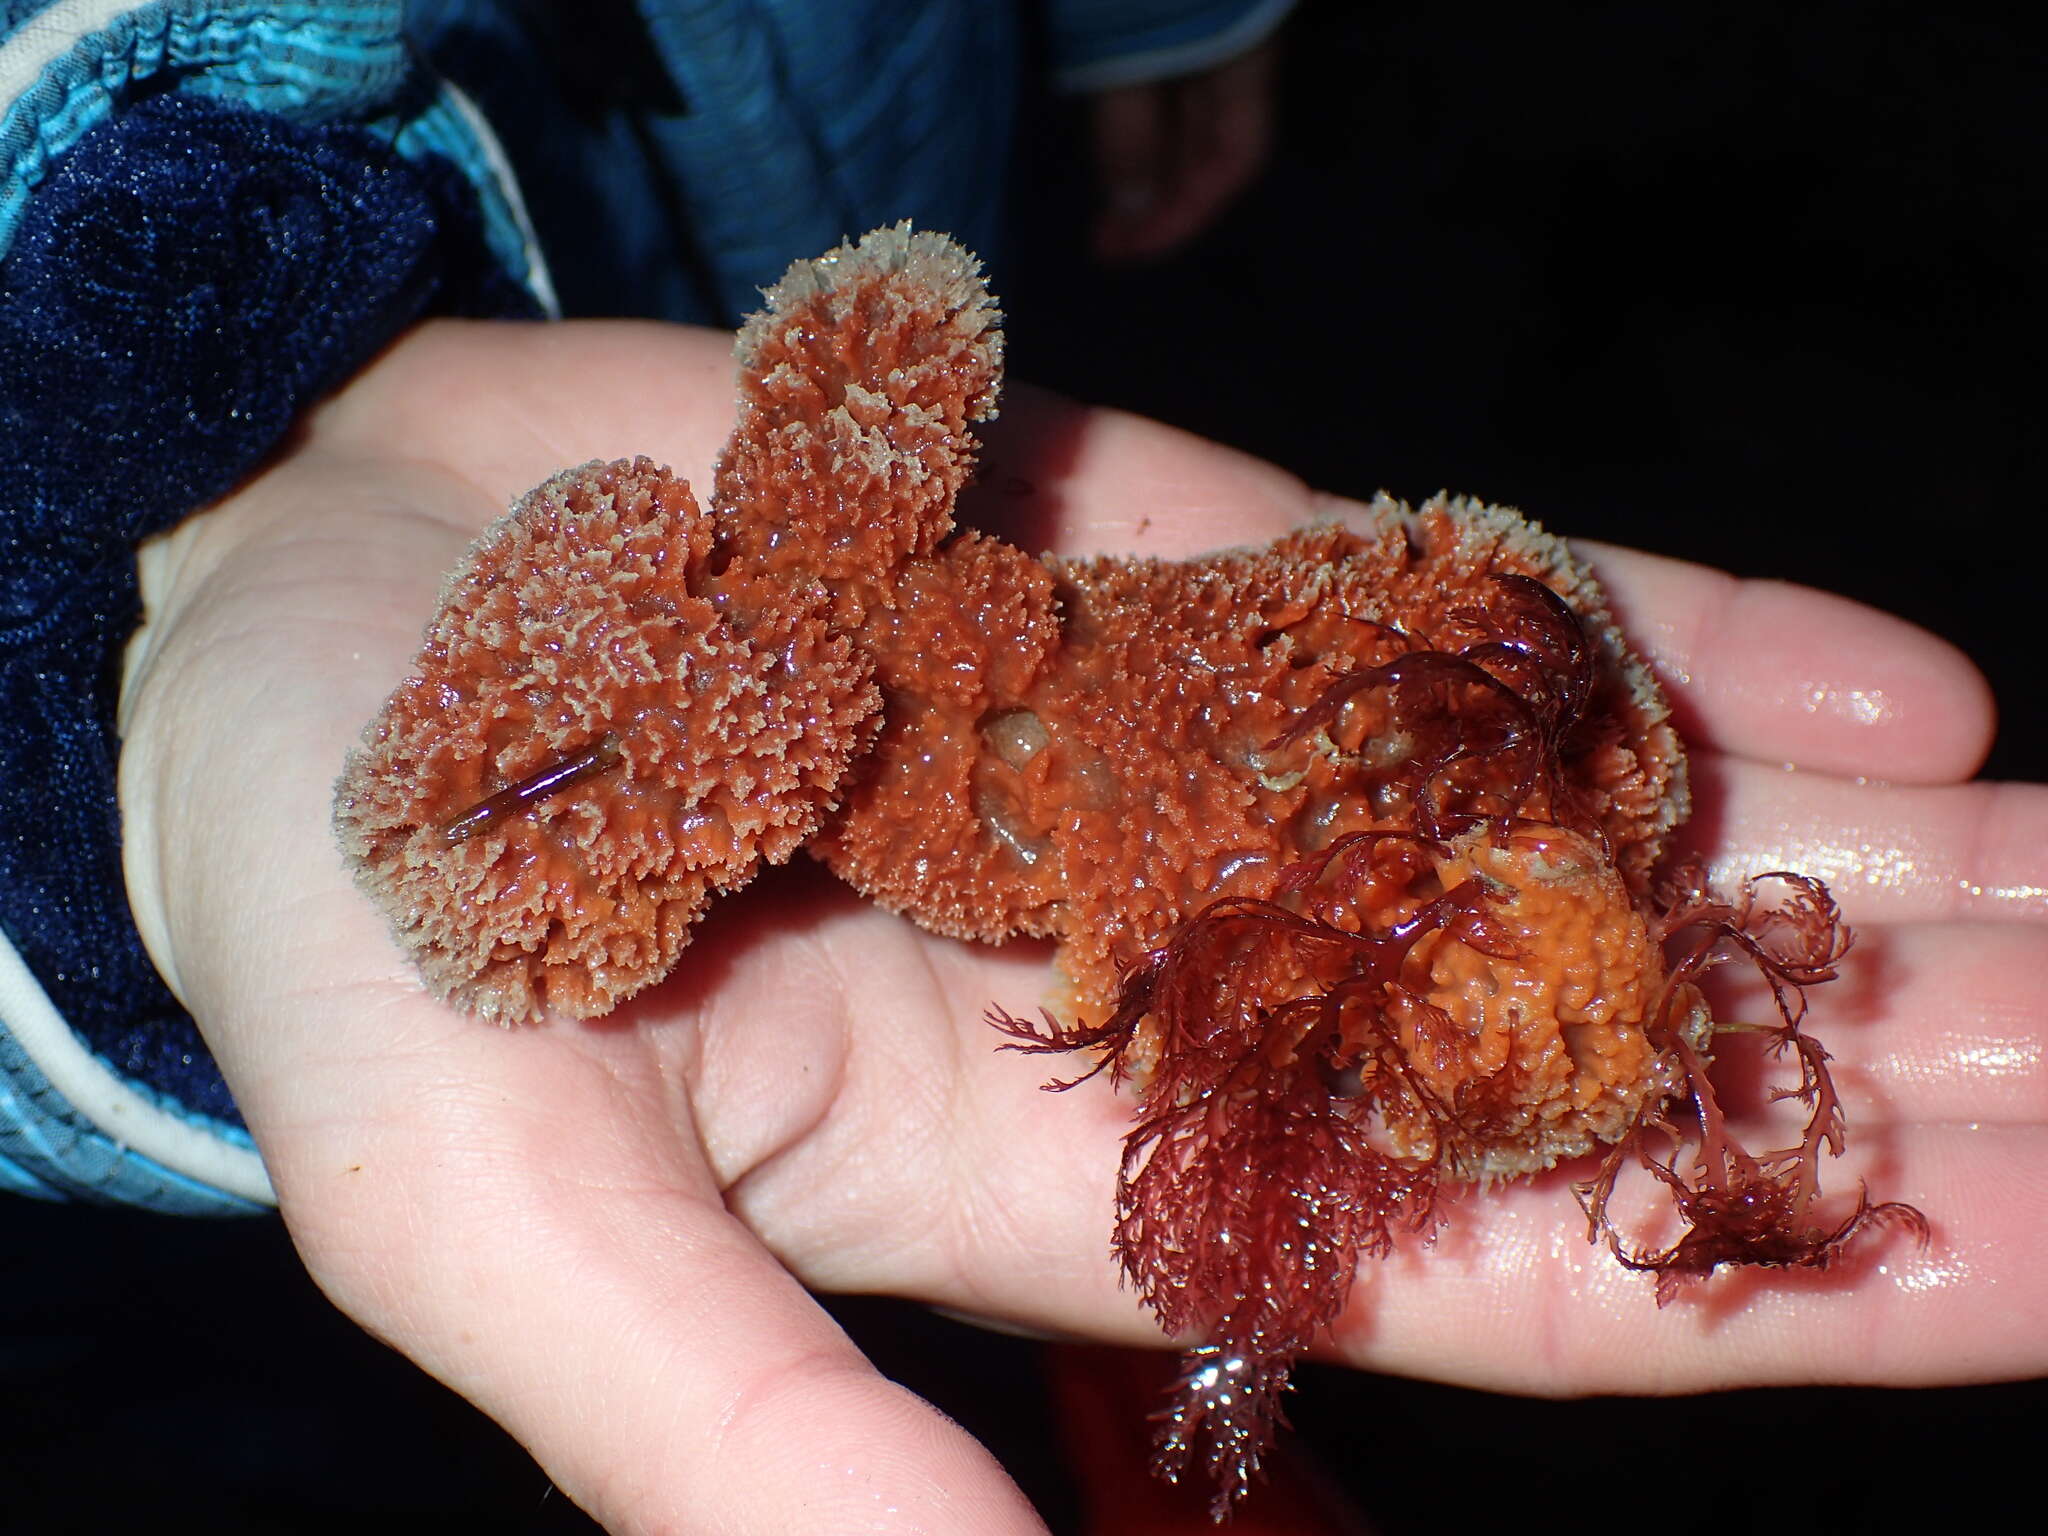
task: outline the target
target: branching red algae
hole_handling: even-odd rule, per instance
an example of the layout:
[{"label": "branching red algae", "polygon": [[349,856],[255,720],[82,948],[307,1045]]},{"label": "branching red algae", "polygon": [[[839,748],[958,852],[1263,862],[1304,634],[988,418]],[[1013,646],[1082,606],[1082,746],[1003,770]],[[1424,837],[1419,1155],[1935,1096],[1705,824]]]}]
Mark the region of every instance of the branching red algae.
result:
[{"label": "branching red algae", "polygon": [[[1019,1050],[1088,1052],[1140,1101],[1125,1147],[1113,1245],[1127,1277],[1170,1334],[1193,1342],[1160,1438],[1159,1471],[1207,1470],[1223,1516],[1256,1473],[1291,1365],[1345,1306],[1359,1259],[1435,1229],[1442,1185],[1510,1179],[1606,1148],[1580,1195],[1594,1238],[1657,1279],[1659,1303],[1724,1263],[1824,1267],[1865,1226],[1926,1224],[1909,1206],[1860,1201],[1832,1225],[1816,1213],[1820,1155],[1841,1151],[1843,1124],[1822,1048],[1802,1030],[1806,988],[1831,978],[1849,940],[1824,886],[1800,875],[1765,875],[1725,902],[1688,866],[1660,879],[1656,866],[1688,809],[1684,755],[1659,691],[1566,546],[1509,511],[1442,497],[1415,512],[1382,497],[1363,530],[1317,523],[1271,544],[1187,561],[1037,559],[951,521],[1000,382],[999,318],[969,258],[947,240],[899,227],[794,267],[739,336],[740,416],[703,512],[679,480],[646,460],[586,466],[543,484],[482,538],[448,582],[418,661],[345,766],[335,820],[357,874],[441,996],[501,1021],[600,1014],[667,974],[708,900],[805,845],[851,885],[934,931],[969,939],[1058,938],[1062,1017],[989,1016]],[[1777,1002],[1769,1045],[1794,1061],[1809,1126],[1794,1148],[1753,1156],[1735,1141],[1706,1074],[1717,1031],[1697,982],[1730,956],[1756,965]],[[1606,1215],[1615,1181],[1631,1162],[1668,1187],[1686,1231],[1662,1251],[1632,1248]]]}]

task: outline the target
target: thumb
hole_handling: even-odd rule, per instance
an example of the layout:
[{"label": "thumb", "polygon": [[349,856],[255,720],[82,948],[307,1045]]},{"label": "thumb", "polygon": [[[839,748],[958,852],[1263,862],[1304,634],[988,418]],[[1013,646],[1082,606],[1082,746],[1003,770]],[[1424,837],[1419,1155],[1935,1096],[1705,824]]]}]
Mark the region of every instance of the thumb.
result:
[{"label": "thumb", "polygon": [[345,1311],[480,1407],[522,1442],[566,1494],[614,1532],[915,1531],[924,1536],[1043,1536],[1044,1528],[992,1456],[936,1409],[881,1376],[773,1256],[726,1210],[687,1136],[656,1154],[621,1155],[588,1128],[626,1119],[623,1145],[642,1144],[632,1122],[669,1112],[627,1085],[639,1071],[622,1057],[599,1071],[565,1070],[560,1039],[545,1031],[496,1032],[471,1026],[437,1041],[431,1072],[416,1057],[406,1076],[411,1103],[404,1116],[351,1115],[302,1130],[273,1161],[286,1216],[313,1275]]}]

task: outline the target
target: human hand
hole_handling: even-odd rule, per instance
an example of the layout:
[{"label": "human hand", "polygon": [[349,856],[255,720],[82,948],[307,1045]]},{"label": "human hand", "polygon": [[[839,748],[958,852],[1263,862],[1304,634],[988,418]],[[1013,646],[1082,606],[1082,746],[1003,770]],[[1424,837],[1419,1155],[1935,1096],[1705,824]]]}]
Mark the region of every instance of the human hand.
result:
[{"label": "human hand", "polygon": [[1269,42],[1199,73],[1101,91],[1091,102],[1091,129],[1101,205],[1093,231],[1095,255],[1103,261],[1121,264],[1161,259],[1202,231],[1255,179],[1269,158],[1273,137],[1276,44]]},{"label": "human hand", "polygon": [[[343,1309],[506,1424],[573,1498],[616,1531],[849,1528],[1023,1533],[1040,1527],[990,1458],[938,1415],[875,1375],[800,1288],[892,1292],[1018,1325],[1101,1339],[1159,1342],[1107,1254],[1117,1154],[1129,1111],[1100,1079],[1057,1098],[1039,1093],[1045,1063],[994,1050],[983,1008],[1032,1009],[1049,982],[1043,946],[984,948],[932,937],[805,870],[773,871],[711,914],[670,982],[601,1022],[498,1031],[434,1003],[350,881],[329,833],[329,794],[345,750],[408,665],[443,572],[513,496],[567,463],[647,451],[703,484],[732,407],[727,337],[647,326],[438,326],[411,335],[320,412],[264,476],[144,552],[148,622],[130,651],[121,775],[132,901],[152,954],[205,1030],[256,1136],[309,1269]],[[1595,552],[1627,627],[1670,679],[1696,750],[1701,843],[1723,876],[1785,866],[1829,877],[1863,938],[1843,981],[1816,994],[1813,1027],[1835,1052],[1855,1142],[1834,1190],[1868,1167],[1875,1195],[1920,1205],[1935,1227],[1928,1250],[1886,1236],[1827,1276],[1727,1276],[1660,1313],[1652,1284],[1589,1247],[1563,1173],[1456,1203],[1438,1244],[1369,1268],[1331,1347],[1355,1363],[1522,1391],[1671,1390],[1764,1381],[1960,1382],[2042,1368],[2040,1148],[2048,1006],[2037,983],[2048,911],[2048,791],[1962,785],[1990,731],[1982,684],[1941,642],[1845,602],[1608,549]],[[1270,538],[1319,502],[1282,472],[1159,426],[1014,395],[973,514],[1030,525],[1035,545],[1176,555]]]}]

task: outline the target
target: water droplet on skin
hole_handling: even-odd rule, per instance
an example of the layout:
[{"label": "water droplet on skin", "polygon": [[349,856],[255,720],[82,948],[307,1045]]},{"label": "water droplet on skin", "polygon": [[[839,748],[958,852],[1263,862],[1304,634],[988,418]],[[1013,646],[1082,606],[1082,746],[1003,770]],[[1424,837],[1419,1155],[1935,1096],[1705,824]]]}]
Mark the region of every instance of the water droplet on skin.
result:
[{"label": "water droplet on skin", "polygon": [[1887,692],[1881,689],[1861,688],[1842,689],[1822,684],[1810,684],[1798,695],[1797,701],[1805,713],[1816,716],[1829,716],[1849,725],[1868,728],[1895,720],[1899,711]]}]

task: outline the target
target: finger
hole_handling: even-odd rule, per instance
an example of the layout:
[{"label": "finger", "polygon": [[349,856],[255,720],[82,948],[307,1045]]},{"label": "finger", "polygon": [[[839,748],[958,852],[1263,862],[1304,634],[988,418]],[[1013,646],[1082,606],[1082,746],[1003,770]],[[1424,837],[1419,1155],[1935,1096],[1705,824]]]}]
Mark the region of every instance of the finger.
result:
[{"label": "finger", "polygon": [[[683,474],[701,493],[707,489],[713,460],[733,425],[735,389],[731,333],[697,327],[639,322],[580,321],[566,324],[436,321],[411,330],[344,391],[309,417],[308,444],[321,451],[372,456],[381,461],[458,467],[499,513],[511,499],[569,465],[645,454]],[[451,409],[421,410],[421,401],[454,403]],[[491,381],[480,399],[478,380]]]},{"label": "finger", "polygon": [[[1806,1027],[1834,1056],[1833,1077],[1854,1135],[1883,1124],[1922,1123],[2048,1125],[2048,997],[2040,983],[2048,936],[2031,924],[1883,923],[1860,927],[1837,980],[1811,992]],[[1717,1019],[1775,1019],[1768,993],[1750,967],[1731,967],[1714,1005]],[[1783,1081],[1783,1065],[1765,1064],[1770,1081]]]},{"label": "finger", "polygon": [[[1845,1214],[1863,1177],[1876,1200],[1909,1200],[1935,1221],[1937,1246],[1924,1257],[1905,1234],[1874,1232],[1829,1274],[1722,1274],[1693,1298],[1659,1312],[1653,1282],[1585,1242],[1585,1223],[1567,1185],[1592,1171],[1585,1163],[1506,1188],[1448,1191],[1445,1228],[1432,1247],[1409,1241],[1388,1262],[1367,1262],[1339,1340],[1353,1363],[1526,1392],[1689,1390],[1770,1381],[1961,1378],[2001,1350],[2040,1348],[2027,1319],[1948,1289],[2026,1281],[2030,1261],[2008,1264],[1989,1232],[2009,1213],[2017,1232],[2034,1233],[2048,1210],[2048,1182],[2028,1172],[2042,1167],[2041,1003],[2034,995],[2035,933],[2018,926],[1884,929],[1857,952],[1872,965],[1815,994],[1815,1025],[1833,1051],[1850,1112],[1850,1155],[1824,1164],[1825,1216]],[[1108,1224],[1106,1179],[1131,1107],[1098,1079],[1068,1093],[1027,1098],[1049,1065],[1033,1057],[963,1053],[963,1071],[981,1079],[966,1091],[952,1149],[983,1178],[959,1180],[962,1227],[981,1227],[971,1208],[984,1196],[1002,1243],[954,1245],[941,1272],[919,1274],[918,1295],[1053,1330],[1158,1344],[1157,1332],[1122,1299],[1054,1263],[1018,1265],[1016,1254],[1093,1255]],[[1895,1326],[1927,1326],[1927,1353],[1865,1351],[1871,1319],[1889,1316]],[[1651,1247],[1674,1236],[1622,1202],[1632,1239]],[[1723,1347],[1717,1331],[1753,1307],[1774,1320]],[[1028,982],[987,973],[964,990],[1007,999]],[[872,1212],[907,1202],[873,1190]],[[1672,1341],[1669,1369],[1654,1365]]]},{"label": "finger", "polygon": [[[1687,739],[1743,757],[1904,783],[1949,783],[1972,773],[1989,747],[1994,716],[1988,686],[1962,652],[1919,628],[1849,600],[1781,583],[1743,581],[1704,567],[1610,546],[1583,546],[1614,602],[1623,630],[1665,678]],[[1142,553],[1174,557],[1267,541],[1304,520],[1315,507],[1344,516],[1349,503],[1311,496],[1296,478],[1248,455],[1124,413],[1083,407],[1036,391],[1019,391],[1020,400],[991,435],[991,475],[968,504],[973,514],[1026,546],[1078,553]]]},{"label": "finger", "polygon": [[1904,621],[1836,596],[1778,582],[1741,580],[1707,568],[1607,545],[1579,545],[1610,593],[1624,631],[1667,683],[1687,739],[1755,760],[1907,783],[1946,783],[1969,777],[1990,747],[1994,716],[1988,685],[1960,650]]},{"label": "finger", "polygon": [[[355,1080],[367,1106],[284,1130],[257,1112],[287,1215],[311,1270],[342,1307],[503,1423],[578,1504],[615,1531],[848,1530],[1038,1533],[1043,1528],[987,1453],[925,1403],[881,1378],[793,1280],[724,1210],[706,1176],[680,1153],[648,1157],[668,1128],[647,1123],[670,1108],[647,1089],[643,1046],[628,1033],[565,1042],[555,1031],[495,1032],[465,1020],[418,1026],[434,1043],[387,1070],[365,1062]],[[587,1039],[600,1071],[563,1063]]]},{"label": "finger", "polygon": [[1092,132],[1101,210],[1096,219],[1094,246],[1100,259],[1115,261],[1133,255],[1132,238],[1153,214],[1170,170],[1166,159],[1169,150],[1166,85],[1155,82],[1101,91],[1092,107]]},{"label": "finger", "polygon": [[1985,783],[1939,786],[1886,786],[1701,754],[1692,760],[1698,810],[1683,839],[1708,857],[1711,878],[1723,889],[1733,889],[1747,874],[1788,869],[1826,880],[1852,922],[1975,918],[2040,922],[2048,919],[2048,786]]},{"label": "finger", "polygon": [[1164,256],[1205,230],[1262,170],[1271,147],[1271,82],[1273,49],[1268,45],[1181,83],[1173,94],[1171,123],[1178,147],[1166,158],[1168,171],[1154,205],[1143,219],[1125,231],[1122,255],[1129,259]]},{"label": "finger", "polygon": [[[1331,1335],[1336,1354],[1356,1365],[1495,1389],[1552,1394],[1600,1391],[1660,1392],[1813,1381],[1911,1384],[2026,1373],[2048,1364],[2048,1304],[2033,1300],[2048,1227],[2048,1130],[1987,1119],[1944,1126],[1855,1124],[1848,1155],[1823,1167],[1824,1216],[1845,1216],[1863,1179],[1876,1200],[1906,1200],[1929,1215],[1935,1239],[1924,1251],[1901,1229],[1874,1229],[1829,1272],[1727,1271],[1660,1310],[1653,1278],[1626,1268],[1586,1239],[1586,1224],[1567,1186],[1592,1171],[1586,1164],[1497,1189],[1448,1191],[1445,1225],[1433,1243],[1403,1242],[1389,1259],[1364,1262],[1347,1314]],[[955,1279],[954,1290],[972,1284],[980,1302],[956,1304],[1061,1331],[1158,1345],[1157,1332],[1120,1308],[1085,1326],[1012,1263]],[[1633,1243],[1649,1251],[1677,1234],[1654,1219],[1651,1199],[1631,1204],[1627,1190],[1615,1206]],[[1047,1112],[1088,1119],[1062,1095]],[[2013,1307],[1984,1304],[2011,1291]]]},{"label": "finger", "polygon": [[1869,1232],[1830,1271],[1725,1271],[1659,1309],[1652,1277],[1627,1270],[1586,1240],[1586,1228],[1561,1174],[1457,1203],[1433,1249],[1408,1248],[1363,1269],[1350,1308],[1334,1333],[1342,1355],[1353,1363],[1493,1389],[1564,1395],[1591,1392],[1669,1393],[1754,1385],[1822,1382],[1900,1386],[2026,1376],[2048,1367],[2048,1290],[2039,1279],[2048,1250],[2048,1132],[2042,1127],[1908,1127],[1861,1137],[1824,1175],[1836,1212],[1850,1209],[1859,1177],[1868,1177],[1873,1199],[1905,1199],[1927,1215],[1932,1237],[1925,1248],[1895,1227]]},{"label": "finger", "polygon": [[1226,446],[1122,411],[1083,405],[1025,384],[1010,388],[1001,417],[988,428],[982,476],[962,497],[962,517],[1027,549],[1079,556],[1127,554],[1177,559],[1221,549],[1262,544],[1307,520],[1316,504],[1302,481],[1278,467]]},{"label": "finger", "polygon": [[1202,141],[1202,160],[1223,191],[1218,206],[1244,188],[1258,174],[1271,152],[1273,133],[1273,82],[1277,60],[1277,45],[1268,43],[1224,64],[1191,84],[1191,126]]},{"label": "finger", "polygon": [[[933,1083],[937,1058],[854,1063],[841,1102],[870,1106],[874,1120],[848,1119],[807,1149],[826,1161],[788,1160],[751,1189],[759,1221],[775,1225],[774,1205],[800,1203],[805,1189],[863,1187],[867,1199],[832,1223],[809,1218],[796,1241],[822,1240],[824,1250],[807,1258],[832,1285],[870,1288],[887,1272],[928,1300],[1067,1333],[1156,1343],[1156,1333],[1115,1291],[1113,1276],[1094,1271],[1110,1219],[1109,1179],[1132,1106],[1099,1078],[1061,1095],[1035,1091],[1046,1078],[1079,1069],[1067,1061],[978,1049],[970,1030],[957,1045],[955,1131],[938,1163],[893,1158],[881,1177],[859,1149],[889,1145],[885,1104],[900,1101],[907,1083]],[[2042,934],[2035,924],[1874,924],[1862,931],[1839,981],[1812,991],[1811,1029],[1833,1053],[1856,1150],[1881,1147],[1886,1128],[1941,1120],[1959,1126],[2039,1127],[2048,1115],[2048,1007],[2038,981]],[[966,1021],[994,1000],[1024,1015],[1042,998],[1038,957],[978,956],[971,950],[927,939],[940,977],[952,963],[972,967],[948,987],[951,1018]],[[937,1187],[959,1190],[953,1232],[980,1235],[949,1246],[925,1269],[905,1269],[900,1258],[915,1245],[890,1224],[915,1207],[915,1190]],[[1600,1266],[1613,1261],[1578,1247],[1585,1226],[1559,1175],[1537,1182],[1564,1254]],[[1450,1203],[1447,1252],[1470,1221],[1485,1221],[1495,1195],[1466,1192]],[[1765,995],[1744,981],[1716,1014],[1728,1018],[1774,1018]],[[1882,1165],[1872,1170],[1874,1198],[1913,1198]],[[1855,1167],[1830,1165],[1823,1177],[1831,1191],[1854,1190]],[[1730,1111],[1761,1107],[1762,1089],[1754,1086]],[[1752,1145],[1791,1145],[1797,1130]],[[1766,1063],[1768,1085],[1784,1081],[1782,1067]],[[1381,1267],[1366,1264],[1361,1273],[1370,1287]],[[1513,1203],[1529,1197],[1512,1189],[1497,1194]],[[1018,1252],[1039,1256],[1027,1267],[1014,1262]]]}]

